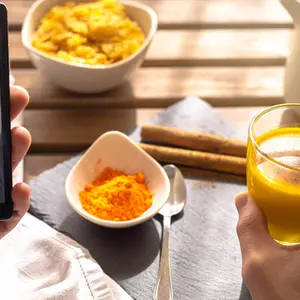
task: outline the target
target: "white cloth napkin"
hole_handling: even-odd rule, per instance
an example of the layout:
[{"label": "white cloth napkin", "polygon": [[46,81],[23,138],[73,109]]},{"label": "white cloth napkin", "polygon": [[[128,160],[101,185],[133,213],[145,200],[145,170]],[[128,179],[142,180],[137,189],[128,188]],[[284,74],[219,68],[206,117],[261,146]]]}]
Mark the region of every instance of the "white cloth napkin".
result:
[{"label": "white cloth napkin", "polygon": [[74,300],[133,300],[119,285],[106,275],[98,264],[93,259],[87,250],[71,239],[53,229],[46,224],[29,214],[26,214],[18,226],[8,235],[0,241],[0,287],[1,299],[18,300]]}]

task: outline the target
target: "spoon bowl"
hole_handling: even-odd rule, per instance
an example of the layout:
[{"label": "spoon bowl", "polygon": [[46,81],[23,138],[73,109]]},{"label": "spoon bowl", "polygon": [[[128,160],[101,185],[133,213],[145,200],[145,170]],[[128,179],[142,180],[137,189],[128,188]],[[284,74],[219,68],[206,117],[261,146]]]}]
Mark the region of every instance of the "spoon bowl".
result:
[{"label": "spoon bowl", "polygon": [[184,208],[186,204],[186,200],[187,196],[186,187],[184,180],[184,178],[181,172],[176,166],[172,165],[165,165],[164,169],[169,179],[170,183],[170,187],[171,187],[169,196],[167,201],[164,206],[160,209],[159,213],[163,216],[168,216],[170,217],[179,214]]}]

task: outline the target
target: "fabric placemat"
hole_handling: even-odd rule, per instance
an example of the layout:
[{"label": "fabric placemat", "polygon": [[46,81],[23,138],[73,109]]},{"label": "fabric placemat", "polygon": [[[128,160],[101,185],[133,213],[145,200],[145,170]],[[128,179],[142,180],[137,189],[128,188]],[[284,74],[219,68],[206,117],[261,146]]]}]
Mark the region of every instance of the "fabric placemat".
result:
[{"label": "fabric placemat", "polygon": [[[242,284],[241,273],[241,259],[239,245],[236,233],[237,212],[234,206],[234,198],[237,193],[246,190],[246,185],[233,183],[220,179],[213,179],[204,177],[187,177],[186,181],[188,193],[187,205],[183,216],[174,220],[171,229],[170,239],[171,265],[174,295],[174,300],[233,300],[237,299],[246,300],[251,299],[247,290]],[[87,248],[106,273],[115,280],[136,300],[143,300],[152,299],[157,278],[161,240],[161,220],[158,216],[143,224],[129,229],[109,229],[100,227],[87,221],[71,209],[66,198],[64,187],[66,177],[80,156],[77,156],[43,173],[31,182],[32,195],[30,212],[57,230],[66,234]],[[183,100],[171,106],[148,122],[190,130],[210,132],[223,136],[245,139],[246,133],[245,128],[240,129],[214,111],[210,106],[198,98],[192,97]],[[136,141],[140,141],[140,128],[137,128],[130,136]]]}]

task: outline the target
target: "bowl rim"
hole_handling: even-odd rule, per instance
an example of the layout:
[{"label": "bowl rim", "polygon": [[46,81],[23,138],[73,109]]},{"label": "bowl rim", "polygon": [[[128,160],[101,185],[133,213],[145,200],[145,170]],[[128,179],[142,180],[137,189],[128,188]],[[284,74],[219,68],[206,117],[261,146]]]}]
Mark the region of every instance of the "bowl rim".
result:
[{"label": "bowl rim", "polygon": [[[23,45],[28,51],[32,52],[38,56],[70,67],[86,69],[96,69],[94,70],[103,69],[111,69],[119,67],[131,61],[142,53],[149,45],[154,36],[157,31],[158,27],[158,16],[156,12],[149,6],[145,4],[130,0],[118,0],[126,7],[131,7],[138,8],[145,11],[150,15],[151,19],[151,26],[148,34],[144,42],[140,48],[129,56],[122,60],[118,62],[114,63],[110,65],[86,65],[88,64],[70,62],[54,57],[52,57],[33,47],[30,41],[27,37],[29,24],[33,14],[40,5],[45,2],[50,0],[36,0],[31,6],[28,11],[24,19],[21,31],[21,40]],[[92,1],[86,0],[81,1],[84,2],[90,2]],[[79,0],[73,0],[76,2],[82,2]]]},{"label": "bowl rim", "polygon": [[[136,145],[136,144],[133,140],[123,133],[119,131],[108,131],[97,138],[76,163],[72,168],[69,173],[66,179],[65,184],[65,193],[69,203],[73,210],[77,212],[81,216],[89,221],[101,226],[112,228],[125,228],[134,226],[145,222],[154,217],[159,211],[166,203],[170,194],[171,188],[169,179],[165,171],[162,166],[145,151]],[[161,171],[166,183],[166,188],[165,195],[166,193],[166,198],[159,207],[159,208],[151,213],[144,215],[138,217],[130,220],[124,221],[113,221],[101,219],[94,216],[83,210],[77,208],[71,199],[73,199],[70,194],[69,187],[71,183],[71,178],[73,173],[78,166],[82,160],[88,156],[91,148],[96,144],[103,138],[108,135],[112,135],[114,134],[124,138],[135,147],[138,147],[140,151],[144,153]]]}]

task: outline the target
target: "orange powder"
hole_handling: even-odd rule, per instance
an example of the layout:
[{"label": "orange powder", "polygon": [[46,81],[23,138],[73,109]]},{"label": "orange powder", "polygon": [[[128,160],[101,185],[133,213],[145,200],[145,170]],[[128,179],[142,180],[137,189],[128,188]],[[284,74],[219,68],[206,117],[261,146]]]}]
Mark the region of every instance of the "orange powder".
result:
[{"label": "orange powder", "polygon": [[145,177],[143,173],[139,172],[133,175],[129,175],[111,168],[106,168],[92,184],[87,184],[84,190],[79,193],[81,203],[83,208],[90,214],[102,219],[117,221],[124,221],[133,219],[138,217],[146,211],[152,204],[153,194],[149,191],[145,182]]}]

